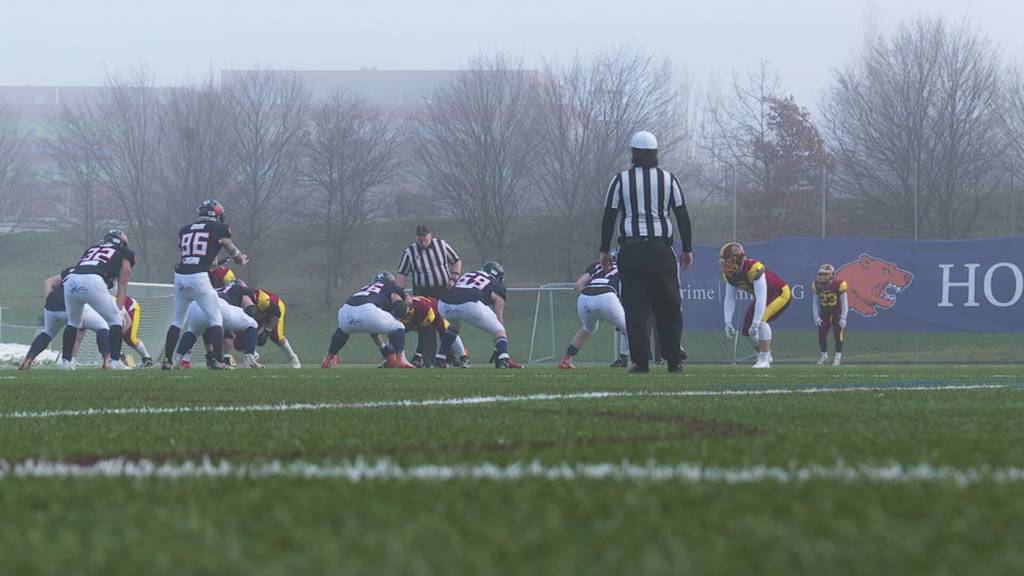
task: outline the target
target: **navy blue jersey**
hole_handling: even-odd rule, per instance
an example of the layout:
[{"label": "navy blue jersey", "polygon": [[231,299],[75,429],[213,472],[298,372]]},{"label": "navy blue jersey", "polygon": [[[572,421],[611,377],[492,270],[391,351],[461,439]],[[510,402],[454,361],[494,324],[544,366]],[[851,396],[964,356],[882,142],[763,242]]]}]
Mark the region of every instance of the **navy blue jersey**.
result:
[{"label": "navy blue jersey", "polygon": [[44,308],[49,311],[54,312],[66,312],[64,296],[64,287],[63,282],[66,277],[74,268],[67,268],[60,273],[61,280],[60,284],[50,292],[45,301]]},{"label": "navy blue jersey", "polygon": [[123,261],[128,261],[131,266],[135,266],[136,258],[134,252],[127,247],[105,242],[90,247],[85,251],[76,265],[68,271],[72,274],[80,275],[95,274],[101,276],[108,287],[112,287],[114,281],[119,277]]},{"label": "navy blue jersey", "polygon": [[220,222],[200,221],[183,227],[179,232],[180,262],[175,269],[175,273],[184,274],[207,273],[212,266],[221,248],[220,240],[231,237],[231,230],[228,225]]},{"label": "navy blue jersey", "polygon": [[393,283],[374,282],[375,283],[362,287],[347,300],[346,304],[352,306],[358,306],[368,304],[372,304],[386,311],[390,311],[392,300],[391,296],[396,294],[404,298],[404,290]]},{"label": "navy blue jersey", "polygon": [[439,300],[449,304],[460,304],[479,301],[487,305],[492,305],[492,294],[496,294],[507,301],[507,289],[502,283],[480,272],[470,272],[461,275],[454,284]]},{"label": "navy blue jersey", "polygon": [[599,263],[594,263],[586,269],[586,273],[591,276],[590,280],[581,293],[585,295],[595,295],[612,292],[618,294],[620,283],[620,279],[617,267],[614,263],[610,269],[605,268]]},{"label": "navy blue jersey", "polygon": [[233,282],[217,289],[218,296],[229,304],[236,307],[243,308],[243,298],[247,296],[255,303],[254,290],[238,282]]}]

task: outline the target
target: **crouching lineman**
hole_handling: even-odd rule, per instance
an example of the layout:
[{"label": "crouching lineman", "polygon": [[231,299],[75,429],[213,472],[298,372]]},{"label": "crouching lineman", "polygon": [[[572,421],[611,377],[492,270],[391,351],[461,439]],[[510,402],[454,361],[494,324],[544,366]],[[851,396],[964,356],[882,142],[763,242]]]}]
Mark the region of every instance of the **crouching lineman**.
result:
[{"label": "crouching lineman", "polygon": [[198,222],[184,226],[179,232],[180,262],[175,268],[174,283],[174,310],[171,325],[167,331],[162,369],[171,369],[173,365],[172,358],[191,303],[197,303],[209,323],[216,361],[213,368],[224,368],[219,360],[223,355],[223,320],[220,310],[219,299],[208,274],[222,246],[233,261],[244,266],[250,259],[236,247],[231,239],[231,229],[225,222],[225,210],[217,200],[205,200],[197,210]]},{"label": "crouching lineman", "polygon": [[559,366],[560,369],[576,369],[573,359],[598,327],[601,320],[611,322],[620,336],[620,349],[619,354],[628,356],[629,350],[626,334],[625,313],[619,298],[619,289],[620,281],[617,266],[617,249],[612,254],[612,266],[607,268],[599,263],[592,264],[575,282],[575,289],[579,296],[577,302],[577,312],[582,326],[572,340]]},{"label": "crouching lineman", "polygon": [[737,332],[733,325],[733,319],[738,289],[753,295],[754,301],[747,310],[741,334],[752,339],[756,338],[758,354],[754,368],[769,368],[773,360],[771,354],[772,331],[769,323],[777,318],[788,306],[791,300],[790,286],[756,259],[746,258],[744,247],[735,241],[724,244],[720,252],[719,264],[726,283],[726,290],[724,300],[724,318],[726,335],[730,338],[734,338]]},{"label": "crouching lineman", "polygon": [[405,327],[399,319],[406,315],[407,305],[403,289],[396,285],[394,275],[389,272],[380,272],[374,278],[372,283],[361,288],[350,297],[338,311],[338,326],[331,339],[328,352],[322,363],[322,368],[329,368],[338,365],[338,354],[348,341],[350,336],[355,333],[378,334],[387,334],[390,348],[385,353],[388,367],[407,368],[415,368],[404,357]]},{"label": "crouching lineman", "polygon": [[821,355],[816,365],[824,365],[829,362],[828,353],[828,334],[830,330],[834,333],[836,355],[833,362],[833,366],[840,366],[842,362],[843,344],[849,306],[848,307],[847,283],[838,279],[835,274],[835,269],[831,264],[825,263],[820,266],[813,286],[813,290],[816,296],[812,301],[814,320],[818,328],[819,343]]},{"label": "crouching lineman", "polygon": [[273,342],[289,356],[291,367],[297,369],[301,368],[300,360],[292,348],[285,334],[285,322],[286,306],[284,301],[277,295],[267,290],[258,288],[254,290],[256,310],[256,317],[260,331],[257,342],[257,346],[263,346],[268,339]]},{"label": "crouching lineman", "polygon": [[[136,351],[141,359],[141,368],[151,368],[154,364],[144,343],[139,336],[142,316],[142,306],[129,295],[125,299],[125,307],[122,311],[123,315],[123,342]],[[74,344],[73,357],[77,358],[80,349],[84,334],[79,330]],[[128,364],[131,357],[122,355],[122,361]]]},{"label": "crouching lineman", "polygon": [[487,262],[479,271],[462,274],[445,294],[441,296],[438,307],[442,315],[452,323],[442,340],[442,348],[435,358],[435,366],[446,367],[446,359],[458,335],[457,323],[464,321],[492,335],[495,347],[494,360],[496,368],[522,368],[510,356],[508,352],[509,344],[506,330],[503,325],[504,310],[507,296],[507,290],[503,283],[504,273],[502,266],[496,262]]},{"label": "crouching lineman", "polygon": [[[218,304],[218,311],[223,323],[221,328],[240,334],[244,355],[243,365],[247,368],[262,368],[255,354],[258,324],[255,318],[255,307],[251,290],[239,282],[232,282],[217,290]],[[180,366],[184,357],[189,354],[197,339],[197,335],[202,335],[213,327],[211,319],[199,302],[191,302],[187,314],[187,331],[180,339],[173,359],[175,366]],[[221,357],[215,352],[208,356],[207,366],[216,369],[225,367],[220,361]],[[217,332],[211,330],[210,339],[218,337],[223,338],[223,331]],[[217,341],[213,340],[213,346],[216,351]],[[220,344],[223,350],[223,340]]]},{"label": "crouching lineman", "polygon": [[[128,247],[127,235],[115,229],[107,232],[102,241],[86,250],[78,262],[69,272],[64,281],[65,304],[69,326],[81,330],[84,326],[84,311],[87,305],[97,312],[106,322],[110,332],[97,331],[97,342],[100,354],[103,359],[103,368],[129,369],[121,360],[121,350],[123,339],[123,317],[122,313],[127,295],[127,286],[131,271],[136,262],[135,254]],[[117,282],[116,300],[112,300],[107,288]]]},{"label": "crouching lineman", "polygon": [[[67,268],[59,274],[46,278],[43,283],[44,305],[43,317],[44,321],[43,329],[35,338],[31,344],[28,352],[19,365],[19,370],[28,370],[38,355],[48,348],[50,343],[60,330],[64,327],[64,336],[61,357],[58,362],[58,368],[75,370],[73,355],[76,338],[80,331],[67,326],[68,320],[65,304],[63,281],[71,269]],[[91,307],[85,306],[82,312],[82,330],[93,330],[97,335],[97,346],[101,346],[101,341],[106,337],[109,347],[109,325]]]}]

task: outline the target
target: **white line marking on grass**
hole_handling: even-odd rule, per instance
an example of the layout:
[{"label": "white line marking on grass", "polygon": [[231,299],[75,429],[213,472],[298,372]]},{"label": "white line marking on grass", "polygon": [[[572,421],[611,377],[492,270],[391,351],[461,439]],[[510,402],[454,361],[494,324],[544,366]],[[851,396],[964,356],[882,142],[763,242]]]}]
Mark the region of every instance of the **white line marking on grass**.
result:
[{"label": "white line marking on grass", "polygon": [[808,465],[796,467],[753,466],[726,468],[693,463],[661,464],[654,461],[643,463],[573,463],[545,464],[537,460],[503,465],[490,463],[403,466],[389,459],[369,460],[358,458],[352,461],[318,464],[300,461],[274,461],[259,463],[203,460],[159,463],[147,460],[110,459],[84,465],[55,461],[0,462],[0,480],[14,478],[148,478],[171,479],[231,478],[252,479],[281,478],[330,479],[359,483],[375,481],[448,481],[471,480],[514,481],[526,480],[571,481],[594,480],[680,482],[692,484],[706,483],[736,485],[763,483],[796,484],[817,481],[848,483],[874,483],[891,484],[924,482],[951,483],[962,486],[988,482],[1009,484],[1024,482],[1024,468],[959,468],[925,463],[913,465],[894,463],[882,465],[850,465],[840,461],[832,465]]},{"label": "white line marking on grass", "polygon": [[409,408],[443,406],[462,406],[507,403],[642,397],[714,397],[854,393],[962,391],[1004,389],[1012,387],[1008,385],[949,385],[943,386],[833,387],[744,390],[686,390],[669,392],[651,391],[614,391],[567,393],[559,394],[544,393],[528,395],[462,397],[441,399],[322,403],[300,403],[151,407],[94,408],[40,411],[21,411],[0,413],[0,419],[36,419],[90,416],[153,415],[205,413],[240,413],[372,409],[389,408]]}]

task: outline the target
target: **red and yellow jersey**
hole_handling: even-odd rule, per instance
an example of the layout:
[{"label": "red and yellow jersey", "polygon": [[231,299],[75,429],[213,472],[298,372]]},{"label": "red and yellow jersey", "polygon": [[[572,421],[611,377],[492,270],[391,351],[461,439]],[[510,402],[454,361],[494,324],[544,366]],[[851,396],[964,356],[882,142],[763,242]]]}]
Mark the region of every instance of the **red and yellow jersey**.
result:
[{"label": "red and yellow jersey", "polygon": [[438,333],[444,333],[447,327],[447,323],[443,318],[437,307],[437,300],[433,298],[424,296],[412,296],[412,303],[402,321],[407,330],[413,330],[433,326]]},{"label": "red and yellow jersey", "polygon": [[846,282],[834,277],[830,282],[824,283],[815,281],[813,285],[813,290],[817,297],[822,311],[831,311],[839,308],[841,301],[841,295],[847,292],[848,286]]},{"label": "red and yellow jersey", "polygon": [[257,312],[257,320],[261,317],[280,316],[282,315],[283,302],[280,297],[273,293],[263,289],[254,289],[255,299],[255,304]]},{"label": "red and yellow jersey", "polygon": [[141,305],[130,296],[126,296],[125,301],[124,314],[126,322],[124,326],[123,338],[126,343],[133,347],[138,346],[140,339],[139,334],[141,322],[141,313],[142,315]]},{"label": "red and yellow jersey", "polygon": [[125,305],[124,310],[130,314],[133,314],[138,308],[140,311],[141,308],[133,298],[129,296],[126,296],[125,301]]},{"label": "red and yellow jersey", "polygon": [[767,280],[768,296],[769,301],[776,295],[782,293],[784,287],[787,287],[787,283],[756,259],[747,258],[735,273],[727,275],[723,273],[724,280],[734,287],[749,293],[754,294],[754,282],[763,276]]}]

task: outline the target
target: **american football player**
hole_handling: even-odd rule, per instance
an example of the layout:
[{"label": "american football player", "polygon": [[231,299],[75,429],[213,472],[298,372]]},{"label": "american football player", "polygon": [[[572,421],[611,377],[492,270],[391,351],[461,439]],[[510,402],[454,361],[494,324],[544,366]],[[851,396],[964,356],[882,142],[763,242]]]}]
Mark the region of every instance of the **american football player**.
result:
[{"label": "american football player", "polygon": [[819,344],[821,355],[817,364],[822,365],[828,364],[828,332],[833,330],[836,353],[832,364],[839,367],[842,363],[843,346],[849,308],[847,283],[836,277],[835,268],[831,264],[825,263],[819,267],[813,287],[815,296],[812,300],[812,305],[814,320],[818,328]]},{"label": "american football player", "polygon": [[395,276],[389,272],[379,272],[374,278],[372,283],[362,287],[349,298],[338,311],[338,326],[331,338],[328,352],[322,363],[322,368],[330,368],[338,364],[338,353],[346,345],[350,335],[355,333],[384,334],[388,336],[390,350],[386,353],[388,367],[407,368],[414,368],[404,357],[405,336],[405,327],[399,319],[406,315],[408,304],[403,289],[395,283]]},{"label": "american football player", "polygon": [[719,264],[726,286],[724,301],[724,318],[726,335],[732,339],[737,333],[733,325],[733,319],[738,289],[753,295],[754,301],[747,310],[742,330],[743,335],[757,340],[758,356],[753,368],[769,368],[773,360],[771,354],[772,329],[770,325],[788,306],[791,300],[791,290],[787,283],[767,268],[758,260],[747,257],[743,246],[736,242],[727,242],[720,250]]},{"label": "american football player", "polygon": [[504,285],[504,269],[499,263],[491,261],[484,264],[479,271],[462,274],[440,299],[438,307],[443,316],[453,323],[442,339],[441,351],[436,355],[435,364],[440,367],[446,366],[446,358],[458,334],[457,322],[464,321],[485,331],[494,338],[494,362],[496,368],[522,368],[508,354],[509,342],[503,322],[507,291]]},{"label": "american football player", "polygon": [[297,355],[292,348],[285,334],[285,324],[286,306],[284,301],[277,295],[265,289],[259,288],[254,289],[256,312],[256,319],[259,325],[260,333],[257,342],[258,346],[263,346],[268,339],[273,342],[287,354],[292,368],[301,368],[301,363]]},{"label": "american football player", "polygon": [[[83,311],[87,304],[104,319],[110,328],[108,334],[97,331],[98,345],[104,368],[121,369],[129,368],[121,360],[121,350],[123,339],[123,317],[122,312],[127,294],[127,284],[137,257],[129,247],[127,235],[120,230],[112,229],[105,234],[101,242],[87,249],[74,267],[70,269],[64,281],[64,297],[69,325],[79,329],[83,328]],[[116,299],[112,301],[108,289],[116,283],[117,288]]]},{"label": "american football player", "polygon": [[559,366],[560,369],[576,369],[573,359],[598,327],[601,320],[611,322],[620,336],[620,355],[628,356],[629,350],[626,336],[625,313],[619,298],[619,289],[620,281],[616,264],[617,250],[612,252],[612,266],[607,268],[598,262],[591,265],[585,271],[575,282],[575,290],[579,295],[577,301],[577,312],[582,326],[572,340]]},{"label": "american football player", "polygon": [[[234,262],[242,266],[249,262],[249,257],[240,251],[233,242],[231,228],[225,223],[226,217],[224,208],[217,200],[206,200],[197,208],[198,218],[196,222],[182,227],[179,233],[180,260],[175,269],[174,296],[174,309],[172,321],[166,337],[162,369],[169,369],[173,367],[172,357],[191,304],[195,302],[201,309],[211,328],[215,357],[219,359],[223,356],[223,321],[218,297],[210,280],[209,271],[222,247]],[[218,359],[213,368],[223,368],[222,363]]]},{"label": "american football player", "polygon": [[[232,282],[217,290],[219,312],[223,322],[222,328],[240,334],[244,355],[243,365],[247,368],[263,368],[255,354],[258,324],[255,319],[255,307],[252,296],[252,291],[239,282]],[[180,366],[182,361],[191,350],[197,340],[197,336],[208,332],[214,346],[214,351],[208,358],[207,366],[216,369],[225,367],[221,361],[222,356],[216,353],[217,342],[213,339],[219,337],[223,339],[223,331],[219,332],[212,330],[212,321],[198,302],[192,302],[189,307],[187,315],[187,331],[180,339],[174,359],[175,366]]]},{"label": "american football player", "polygon": [[97,335],[97,345],[100,346],[105,338],[109,347],[109,326],[105,320],[88,305],[84,306],[82,312],[82,326],[80,331],[68,325],[63,282],[70,271],[69,267],[59,274],[46,278],[43,283],[44,308],[43,313],[44,325],[42,330],[35,338],[31,344],[28,352],[19,364],[19,370],[28,370],[38,355],[48,348],[49,344],[63,326],[64,336],[61,356],[57,368],[75,370],[73,353],[76,337],[85,330],[93,330]]}]

